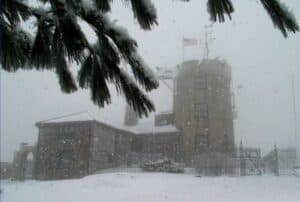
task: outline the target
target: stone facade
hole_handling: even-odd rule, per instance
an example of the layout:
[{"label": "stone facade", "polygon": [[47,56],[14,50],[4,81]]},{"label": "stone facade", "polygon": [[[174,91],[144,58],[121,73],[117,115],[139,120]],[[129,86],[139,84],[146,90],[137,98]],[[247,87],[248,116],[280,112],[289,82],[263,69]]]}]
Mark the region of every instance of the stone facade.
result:
[{"label": "stone facade", "polygon": [[37,154],[35,167],[36,171],[35,175],[37,179],[47,180],[50,179],[57,179],[81,177],[101,169],[110,168],[122,165],[130,165],[134,163],[138,163],[136,159],[144,158],[148,156],[155,155],[176,159],[180,156],[180,132],[165,132],[157,133],[139,134],[129,129],[114,127],[110,125],[93,120],[87,121],[54,122],[50,123],[38,123],[39,133],[37,148]]},{"label": "stone facade", "polygon": [[174,113],[172,112],[165,112],[155,115],[155,126],[160,126],[174,124]]},{"label": "stone facade", "polygon": [[233,122],[231,85],[231,69],[226,63],[219,60],[205,60],[199,61],[198,60],[185,62],[183,63],[177,76],[175,81],[174,98],[174,105],[175,125],[183,132],[183,149],[185,156],[185,162],[190,163],[192,156],[200,154],[207,151],[216,152],[226,152],[230,153],[234,148],[234,139]]},{"label": "stone facade", "polygon": [[36,178],[44,180],[49,179],[58,179],[80,177],[88,174],[90,154],[90,149],[92,133],[92,128],[93,122],[87,121],[80,121],[76,122],[45,123],[38,123],[39,131],[37,150],[36,162],[35,166],[36,170]]},{"label": "stone facade", "polygon": [[[20,146],[19,150],[14,153],[14,158],[12,166],[12,178],[16,180],[23,180],[30,176],[26,176],[26,171],[29,171],[31,176],[30,177],[30,178],[34,178],[35,176],[35,169],[36,151],[36,146],[31,146],[25,143],[21,143]],[[27,158],[29,154],[31,154],[33,155],[33,159],[30,161],[29,162]]]},{"label": "stone facade", "polygon": [[129,155],[133,134],[125,130],[120,129],[95,121],[93,125],[93,135],[90,149],[91,149],[90,167],[90,171],[93,172],[100,169],[109,168],[114,167],[121,164],[127,164],[125,157]]},{"label": "stone facade", "polygon": [[229,66],[224,62],[217,60],[203,60],[202,62],[196,61],[189,61],[182,64],[174,82],[174,96],[173,111],[156,115],[154,123],[149,126],[139,123],[135,112],[127,107],[124,124],[120,126],[97,121],[93,119],[87,119],[83,121],[63,121],[59,120],[40,122],[37,125],[39,129],[39,136],[37,148],[36,169],[36,178],[41,179],[51,179],[80,177],[101,169],[115,167],[121,165],[127,165],[138,164],[142,161],[167,157],[180,162],[184,161],[188,165],[192,165],[192,160],[194,156],[203,155],[211,153],[222,153],[230,156],[234,149],[233,117],[231,100],[232,96],[230,87],[231,79],[231,71]]},{"label": "stone facade", "polygon": [[141,153],[156,154],[160,154],[163,156],[171,158],[178,161],[181,161],[181,152],[182,154],[181,148],[182,150],[181,143],[181,134],[179,133],[163,133],[159,134],[150,134],[136,135],[133,140],[131,147],[131,151]]}]

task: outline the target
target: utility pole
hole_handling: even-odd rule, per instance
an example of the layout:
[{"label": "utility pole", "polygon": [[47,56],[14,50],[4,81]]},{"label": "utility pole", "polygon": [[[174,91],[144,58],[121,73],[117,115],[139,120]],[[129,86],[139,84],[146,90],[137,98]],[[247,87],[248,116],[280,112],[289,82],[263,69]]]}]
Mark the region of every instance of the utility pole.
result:
[{"label": "utility pole", "polygon": [[296,145],[295,144],[296,154],[296,165],[295,167],[296,173],[299,177],[300,175],[300,149],[298,133],[297,120],[296,102],[295,89],[294,78],[294,74],[292,68],[290,69],[291,79],[292,96],[293,108],[293,117],[294,133]]}]

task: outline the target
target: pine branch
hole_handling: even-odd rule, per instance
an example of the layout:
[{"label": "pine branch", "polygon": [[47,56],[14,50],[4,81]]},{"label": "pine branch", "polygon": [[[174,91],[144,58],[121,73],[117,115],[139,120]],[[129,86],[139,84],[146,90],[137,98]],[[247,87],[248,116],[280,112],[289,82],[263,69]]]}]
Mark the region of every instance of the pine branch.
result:
[{"label": "pine branch", "polygon": [[[149,30],[150,30],[153,25],[158,24],[156,10],[151,0],[130,0],[131,1],[132,10],[134,14],[135,19],[136,18],[142,29]],[[130,1],[128,0],[126,0],[126,1]]]},{"label": "pine branch", "polygon": [[6,18],[12,26],[20,22],[21,18],[19,17],[25,17],[25,21],[30,14],[30,11],[25,8],[21,2],[22,1],[14,0],[3,0],[3,2],[1,2],[1,15],[3,15],[4,14]]},{"label": "pine branch", "polygon": [[113,26],[108,26],[105,31],[106,33],[112,40],[115,44],[118,49],[125,60],[129,63],[135,77],[138,82],[148,91],[152,90],[157,88],[159,84],[158,83],[151,69],[146,65],[138,54],[137,51],[137,45],[136,41],[131,38],[128,34],[126,30],[122,29],[121,27]]},{"label": "pine branch", "polygon": [[158,81],[157,81],[156,77],[152,71],[145,63],[141,57],[139,56],[137,52],[133,52],[127,60],[130,65],[136,80],[144,87],[146,91],[150,91],[157,88],[159,85]]},{"label": "pine branch", "polygon": [[275,27],[279,29],[282,33],[284,37],[288,37],[288,31],[295,33],[295,32],[299,31],[299,26],[293,14],[287,7],[284,3],[280,2],[280,0],[261,0],[261,2],[269,15]]},{"label": "pine branch", "polygon": [[136,84],[130,77],[126,72],[119,67],[120,63],[120,59],[116,49],[113,44],[111,44],[109,39],[105,36],[103,36],[100,44],[96,47],[96,51],[100,56],[101,60],[103,64],[103,68],[107,74],[106,75],[111,82],[115,84],[118,93],[124,95],[128,104],[137,112],[139,116],[148,116],[148,112],[152,112],[156,109],[148,97],[140,90]]},{"label": "pine branch", "polygon": [[93,70],[91,78],[91,83],[90,87],[91,91],[91,97],[94,103],[101,107],[104,107],[106,103],[107,104],[110,104],[111,102],[111,96],[106,82],[103,73],[101,66],[101,64],[98,57],[94,55],[93,57],[94,63],[93,61],[94,67],[93,65]]},{"label": "pine branch", "polygon": [[127,102],[138,114],[140,117],[146,115],[144,116],[148,116],[148,113],[151,112],[155,111],[155,109],[154,105],[150,100],[138,87],[126,74],[125,72],[121,70],[119,80],[121,92],[123,92]]},{"label": "pine branch", "polygon": [[133,73],[135,77],[142,86],[148,91],[157,88],[159,84],[158,83],[153,73],[149,67],[145,64],[141,58],[137,53],[137,44],[135,40],[130,37],[127,31],[123,28],[114,25],[110,22],[108,18],[103,15],[99,14],[95,15],[92,11],[91,13],[86,13],[83,17],[86,21],[94,27],[99,39],[101,39],[104,34],[108,36],[115,45],[121,55],[122,55],[123,59],[129,63],[132,69]]},{"label": "pine branch", "polygon": [[103,72],[102,65],[100,62],[99,58],[100,57],[95,54],[90,54],[90,55],[83,64],[79,73],[79,77],[80,85],[84,84],[86,87],[88,84],[91,91],[91,97],[93,102],[99,106],[102,107],[106,104],[110,104],[111,102],[111,97],[107,84],[105,80],[105,73]]},{"label": "pine branch", "polygon": [[77,90],[77,89],[74,78],[73,78],[72,74],[69,69],[65,58],[63,54],[59,53],[57,53],[54,60],[55,60],[55,68],[57,76],[58,76],[59,82],[62,92],[69,93],[71,93]]},{"label": "pine branch", "polygon": [[97,12],[93,10],[88,10],[80,13],[80,17],[84,20],[90,25],[92,26],[94,30],[98,35],[104,32],[104,28],[106,24],[110,23],[105,16],[105,15],[100,12]]},{"label": "pine branch", "polygon": [[52,33],[50,27],[46,27],[45,23],[42,20],[39,24],[37,34],[34,41],[31,52],[31,64],[35,66],[38,70],[41,69],[45,69],[43,68],[49,69],[53,67],[52,58],[52,52],[51,48],[52,42]]},{"label": "pine branch", "polygon": [[111,6],[110,5],[112,1],[113,0],[94,0],[96,5],[99,10],[103,12],[107,12],[111,10]]},{"label": "pine branch", "polygon": [[231,15],[234,11],[234,8],[232,3],[231,0],[208,0],[207,5],[207,10],[210,15],[210,19],[215,22],[218,20],[220,22],[224,22],[225,20],[225,15],[227,15],[231,20]]},{"label": "pine branch", "polygon": [[[101,39],[99,36],[98,44],[93,48],[93,52],[84,62],[79,72],[78,77],[80,87],[85,88],[90,87],[93,101],[100,106],[110,103],[110,97],[108,93],[106,83],[111,82],[115,85],[118,93],[124,95],[129,105],[133,107],[139,114],[141,116],[145,115],[147,116],[149,112],[154,111],[154,106],[144,93],[140,90],[132,79],[119,67],[120,63],[120,58],[118,52],[110,42],[109,38],[103,35]],[[97,75],[101,73],[102,88],[98,88],[97,95],[93,88],[98,85],[93,79],[93,75],[98,71]],[[96,58],[101,61],[101,65],[94,59]],[[103,76],[106,80],[102,80]]]},{"label": "pine branch", "polygon": [[119,69],[121,59],[117,49],[116,49],[110,41],[108,37],[104,35],[100,35],[99,38],[98,45],[97,43],[95,47],[94,45],[94,52],[99,55],[100,59],[102,62],[103,69],[105,70],[105,75],[106,79],[110,81],[110,82],[114,82],[115,76],[117,74],[119,74],[120,68]]},{"label": "pine branch", "polygon": [[66,54],[68,57],[70,61],[76,61],[78,64],[83,58],[83,51],[88,45],[88,43],[85,37],[75,19],[75,16],[73,16],[66,14],[63,18],[59,18],[59,22],[58,29],[56,29],[60,32],[64,45],[65,50],[66,48]]},{"label": "pine branch", "polygon": [[80,10],[82,7],[82,1],[80,0],[65,0],[65,3],[68,9],[66,9],[72,12]]},{"label": "pine branch", "polygon": [[[155,110],[152,103],[137,85],[138,83],[147,91],[157,88],[158,83],[150,68],[146,65],[138,54],[136,41],[122,28],[113,24],[104,14],[111,10],[112,0],[91,0],[94,4],[88,4],[83,0],[38,0],[44,3],[50,3],[50,10],[37,9],[29,7],[24,0],[3,0],[0,6],[0,56],[2,68],[7,71],[15,71],[20,68],[26,69],[34,66],[38,69],[49,68],[54,68],[59,80],[62,91],[67,93],[74,92],[77,88],[72,74],[68,66],[68,62],[76,62],[82,65],[78,74],[79,87],[90,89],[93,102],[101,107],[111,102],[110,92],[107,85],[108,82],[114,83],[118,92],[125,96],[128,103],[141,116]],[[288,32],[299,32],[299,27],[291,11],[282,3],[278,0],[260,0],[266,10],[270,16],[276,28],[280,29],[284,36],[288,37]],[[130,3],[134,16],[143,30],[150,30],[157,22],[156,10],[151,0],[123,0],[128,4]],[[208,0],[207,7],[212,21],[224,22],[227,14],[230,20],[234,10],[231,0]],[[78,24],[78,16],[91,25],[98,37],[98,42],[94,47],[89,44]],[[33,43],[31,41],[29,35],[19,28],[20,21],[27,21],[30,16],[36,17],[38,30]],[[133,79],[122,70],[120,66],[121,60],[130,65],[133,75]]]},{"label": "pine branch", "polygon": [[31,46],[31,41],[29,36],[23,31],[19,29],[18,30],[14,29],[12,30],[7,26],[4,25],[4,23],[0,23],[0,37],[1,43],[0,56],[2,67],[5,71],[13,72],[19,69],[20,68],[29,68],[27,64],[27,62],[29,58],[29,54]]},{"label": "pine branch", "polygon": [[58,28],[56,28],[56,29],[53,36],[52,45],[52,52],[53,58],[52,56],[53,64],[54,68],[55,66],[55,71],[58,77],[60,86],[62,91],[66,93],[70,93],[75,91],[77,90],[76,83],[68,67],[65,56],[65,50]]},{"label": "pine branch", "polygon": [[77,79],[81,88],[89,88],[89,86],[91,82],[92,71],[93,63],[92,58],[93,57],[89,56],[83,62],[78,73]]},{"label": "pine branch", "polygon": [[28,6],[23,3],[19,1],[15,1],[15,4],[13,9],[17,10],[23,20],[24,21],[26,21],[31,15],[32,17],[32,8],[31,10]]}]

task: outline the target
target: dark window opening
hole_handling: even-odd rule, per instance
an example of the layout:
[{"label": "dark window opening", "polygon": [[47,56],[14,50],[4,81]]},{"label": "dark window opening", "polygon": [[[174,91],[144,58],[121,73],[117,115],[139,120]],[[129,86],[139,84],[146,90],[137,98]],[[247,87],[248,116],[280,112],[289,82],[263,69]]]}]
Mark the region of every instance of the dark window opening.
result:
[{"label": "dark window opening", "polygon": [[71,152],[69,151],[61,151],[59,152],[58,152],[56,156],[56,160],[57,168],[60,169],[69,169],[71,167],[71,163],[73,159],[73,156]]},{"label": "dark window opening", "polygon": [[200,73],[195,77],[194,82],[194,88],[197,89],[207,89],[207,78],[205,73]]},{"label": "dark window opening", "polygon": [[196,135],[195,142],[195,146],[197,151],[203,151],[207,150],[209,145],[208,138],[208,134],[206,133],[200,133]]},{"label": "dark window opening", "polygon": [[194,112],[195,118],[199,119],[200,118],[207,118],[208,116],[208,105],[205,103],[201,103],[203,104],[195,104],[194,107]]}]

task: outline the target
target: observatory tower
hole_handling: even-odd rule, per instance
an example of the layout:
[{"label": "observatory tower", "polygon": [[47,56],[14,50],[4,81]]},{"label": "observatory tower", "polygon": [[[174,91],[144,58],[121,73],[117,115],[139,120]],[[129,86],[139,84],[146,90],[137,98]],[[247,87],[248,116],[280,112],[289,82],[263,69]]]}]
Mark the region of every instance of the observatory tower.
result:
[{"label": "observatory tower", "polygon": [[195,155],[207,152],[216,152],[229,153],[233,151],[234,145],[233,115],[231,85],[231,68],[226,62],[215,59],[205,59],[200,62],[197,60],[183,62],[175,80],[174,99],[174,120],[176,127],[182,131],[183,135],[183,146],[184,156],[186,163],[190,163],[192,155]]}]

